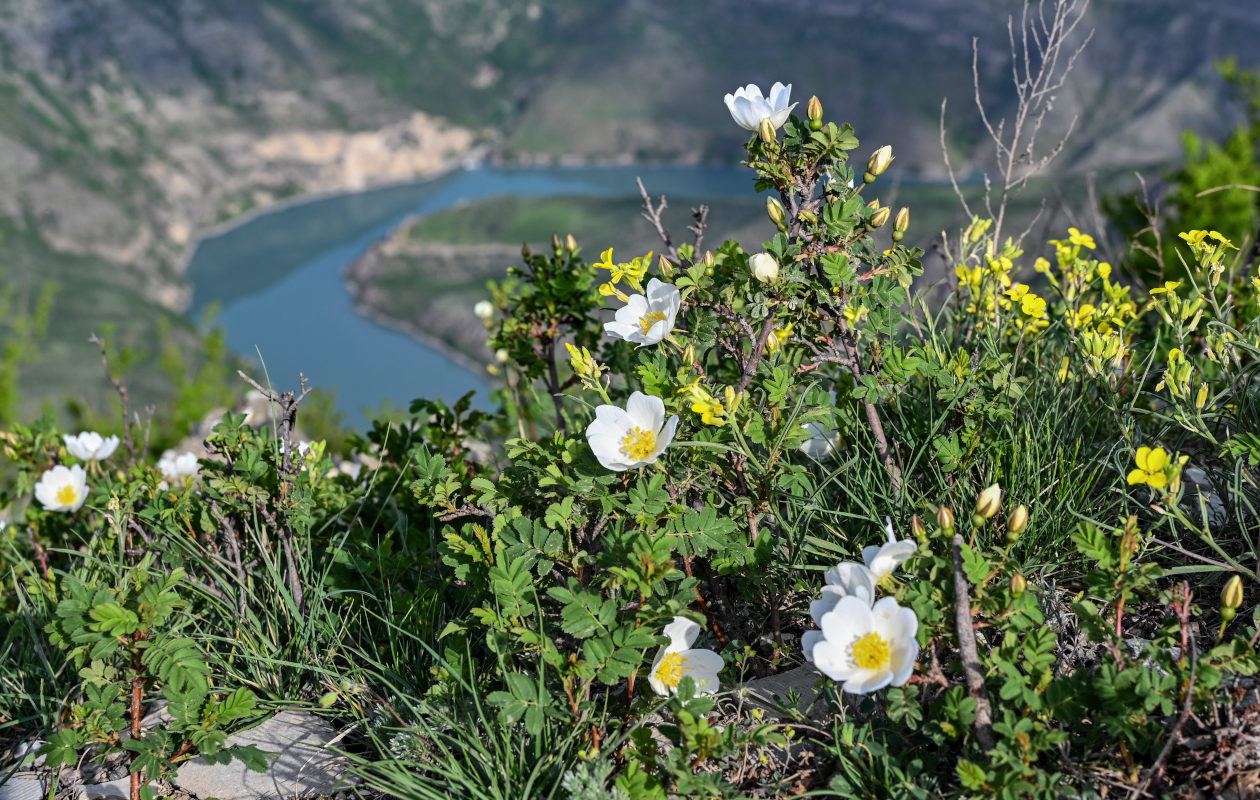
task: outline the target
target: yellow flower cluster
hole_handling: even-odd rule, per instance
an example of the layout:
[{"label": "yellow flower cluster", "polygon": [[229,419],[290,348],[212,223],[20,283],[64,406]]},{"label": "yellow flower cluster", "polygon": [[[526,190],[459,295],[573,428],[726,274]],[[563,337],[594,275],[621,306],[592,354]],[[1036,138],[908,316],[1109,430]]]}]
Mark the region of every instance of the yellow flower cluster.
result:
[{"label": "yellow flower cluster", "polygon": [[623,302],[629,301],[628,295],[617,288],[617,284],[624,282],[640,294],[646,292],[642,282],[651,263],[653,254],[650,250],[646,255],[633,259],[629,262],[617,263],[612,262],[613,247],[601,252],[600,261],[592,265],[599,269],[604,269],[610,271],[610,280],[598,287],[602,296],[616,296]]},{"label": "yellow flower cluster", "polygon": [[690,384],[678,390],[679,394],[688,394],[692,402],[691,410],[701,416],[701,420],[705,425],[720,426],[726,424],[729,414],[733,413],[739,404],[739,397],[735,392],[733,387],[726,387],[724,392],[725,404],[700,385],[700,379],[698,378]]},{"label": "yellow flower cluster", "polygon": [[1169,351],[1166,367],[1163,378],[1156,388],[1161,390],[1166,386],[1171,394],[1177,398],[1184,398],[1188,393],[1194,370],[1193,366],[1187,359],[1180,348],[1174,348]]},{"label": "yellow flower cluster", "polygon": [[[1015,283],[1010,275],[1016,269],[1015,260],[1024,254],[1009,239],[1000,253],[994,255],[991,241],[983,264],[960,264],[955,268],[959,289],[967,292],[969,300],[965,310],[976,317],[976,326],[981,329],[1001,318],[1006,324],[1005,333],[1016,336],[1034,335],[1049,325],[1046,301],[1035,293],[1025,284]],[[977,244],[991,225],[991,221],[976,218],[964,233],[964,243]]]},{"label": "yellow flower cluster", "polygon": [[1177,235],[1191,247],[1196,263],[1200,268],[1209,270],[1211,274],[1211,281],[1214,288],[1219,282],[1220,277],[1224,270],[1223,260],[1228,250],[1239,249],[1222,234],[1216,231],[1195,229]]},{"label": "yellow flower cluster", "polygon": [[584,388],[602,391],[601,374],[609,368],[597,362],[585,347],[577,348],[566,341],[565,345],[570,357],[572,371],[581,379]]}]

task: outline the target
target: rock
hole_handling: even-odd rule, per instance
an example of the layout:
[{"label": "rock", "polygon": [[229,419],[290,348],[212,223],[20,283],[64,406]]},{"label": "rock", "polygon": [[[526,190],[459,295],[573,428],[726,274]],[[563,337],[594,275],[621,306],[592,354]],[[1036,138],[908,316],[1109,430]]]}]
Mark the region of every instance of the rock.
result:
[{"label": "rock", "polygon": [[768,716],[776,720],[782,720],[788,718],[783,709],[789,694],[794,690],[801,697],[796,709],[807,716],[819,695],[814,686],[821,676],[812,666],[802,666],[763,678],[749,681],[736,688],[737,696],[743,697],[754,706],[764,709],[768,712]]},{"label": "rock", "polygon": [[260,773],[249,770],[242,762],[235,760],[225,765],[212,765],[200,759],[185,763],[177,771],[173,784],[201,798],[215,797],[221,800],[256,800],[263,797],[325,796],[330,793],[345,774],[345,758],[321,748],[333,747],[339,740],[337,733],[323,720],[303,712],[283,711],[256,727],[230,736],[225,746],[246,746],[251,744],[269,755],[269,772]]},{"label": "rock", "polygon": [[[119,779],[107,782],[92,784],[84,784],[80,787],[82,791],[79,797],[85,797],[89,800],[127,800],[130,796],[131,777],[128,775]],[[150,783],[156,789],[156,784]]]},{"label": "rock", "polygon": [[44,795],[44,781],[37,775],[30,773],[18,773],[10,775],[6,772],[0,772],[0,800],[40,800]]}]

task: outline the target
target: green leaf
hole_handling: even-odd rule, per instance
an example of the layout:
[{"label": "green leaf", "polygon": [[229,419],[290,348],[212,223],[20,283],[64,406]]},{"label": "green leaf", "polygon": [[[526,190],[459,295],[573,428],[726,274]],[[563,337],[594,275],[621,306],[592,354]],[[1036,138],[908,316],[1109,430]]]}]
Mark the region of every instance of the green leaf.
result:
[{"label": "green leaf", "polygon": [[956,767],[956,771],[964,787],[973,790],[981,790],[985,785],[986,773],[980,766],[966,759],[959,759]]}]

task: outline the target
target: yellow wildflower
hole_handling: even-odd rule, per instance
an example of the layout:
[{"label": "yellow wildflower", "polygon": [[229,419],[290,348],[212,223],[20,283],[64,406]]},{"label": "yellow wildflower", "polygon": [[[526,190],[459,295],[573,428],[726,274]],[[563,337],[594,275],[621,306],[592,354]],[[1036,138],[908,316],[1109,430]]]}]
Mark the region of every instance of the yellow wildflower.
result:
[{"label": "yellow wildflower", "polygon": [[1076,227],[1069,227],[1069,240],[1071,244],[1077,247],[1084,247],[1091,250],[1097,249],[1094,240],[1089,234],[1082,234]]},{"label": "yellow wildflower", "polygon": [[1158,287],[1150,290],[1151,295],[1171,293],[1175,294],[1177,289],[1182,285],[1182,281],[1166,281],[1162,287]]},{"label": "yellow wildflower", "polygon": [[1152,448],[1144,446],[1138,449],[1135,456],[1136,468],[1128,473],[1127,480],[1128,484],[1133,485],[1145,484],[1156,490],[1161,489],[1167,484],[1167,477],[1165,471],[1169,463],[1168,453],[1161,447]]}]

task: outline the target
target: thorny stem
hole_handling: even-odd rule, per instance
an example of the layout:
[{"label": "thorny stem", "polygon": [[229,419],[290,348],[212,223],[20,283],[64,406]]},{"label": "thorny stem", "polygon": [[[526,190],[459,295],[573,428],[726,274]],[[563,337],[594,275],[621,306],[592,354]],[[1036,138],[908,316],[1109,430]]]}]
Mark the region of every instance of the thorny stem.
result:
[{"label": "thorny stem", "polygon": [[556,425],[557,432],[564,436],[566,432],[566,425],[561,398],[561,388],[556,363],[555,345],[557,340],[553,337],[549,337],[544,348],[544,355],[548,368],[548,389],[553,402],[557,420]]},{"label": "thorny stem", "polygon": [[984,682],[982,667],[980,663],[971,615],[968,586],[963,567],[962,550],[963,540],[961,534],[954,534],[953,539],[953,574],[956,599],[955,606],[955,623],[959,645],[961,663],[965,674],[968,691],[976,704],[975,725],[978,740],[985,752],[992,750],[995,745],[992,727],[992,712]]},{"label": "thorny stem", "polygon": [[[729,643],[721,627],[712,614],[710,609],[701,592],[700,592],[698,582],[694,590],[696,595],[697,600],[706,619],[711,629],[717,638],[720,644],[724,647]],[[686,556],[683,560],[685,573],[688,578],[694,578],[692,563],[693,556]]]},{"label": "thorny stem", "polygon": [[[143,692],[145,681],[141,649],[136,649],[132,658],[132,668],[133,676],[130,689],[130,731],[133,740],[138,742],[141,738],[141,723],[143,712]],[[130,787],[130,800],[140,800],[142,771],[131,772]],[[147,636],[143,630],[135,632],[132,638],[133,647],[138,643],[146,640]]]},{"label": "thorny stem", "polygon": [[755,375],[758,364],[766,348],[767,342],[773,331],[777,315],[772,311],[765,320],[751,355],[745,366],[740,379],[735,389],[736,395],[745,391]]},{"label": "thorny stem", "polygon": [[49,580],[49,569],[46,554],[39,542],[36,536],[34,528],[27,527],[28,536],[34,548],[39,566],[41,578],[46,581]]},{"label": "thorny stem", "polygon": [[[894,458],[877,407],[865,396],[863,404],[867,419],[874,438],[878,456],[889,474],[894,494],[900,496],[903,484],[903,476]],[[841,316],[837,321],[842,333],[841,340],[849,360],[849,366],[855,380],[860,383],[861,373],[857,351],[845,319]]]}]

